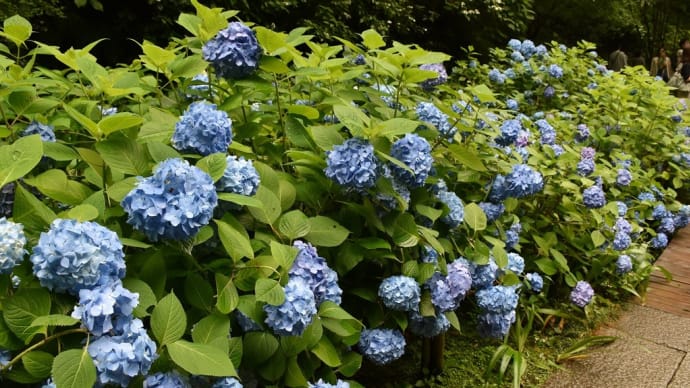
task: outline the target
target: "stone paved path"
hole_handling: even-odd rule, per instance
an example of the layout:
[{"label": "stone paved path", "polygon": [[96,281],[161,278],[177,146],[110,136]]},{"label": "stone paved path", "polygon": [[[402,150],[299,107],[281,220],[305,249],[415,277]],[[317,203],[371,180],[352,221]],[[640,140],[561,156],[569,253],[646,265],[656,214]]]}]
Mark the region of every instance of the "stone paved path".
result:
[{"label": "stone paved path", "polygon": [[646,300],[634,305],[617,321],[600,328],[596,334],[618,336],[617,340],[610,345],[589,351],[589,357],[567,363],[565,370],[557,373],[549,379],[543,388],[690,388],[690,227],[679,231],[657,262],[673,274],[673,279],[670,283],[658,272],[652,276]]}]

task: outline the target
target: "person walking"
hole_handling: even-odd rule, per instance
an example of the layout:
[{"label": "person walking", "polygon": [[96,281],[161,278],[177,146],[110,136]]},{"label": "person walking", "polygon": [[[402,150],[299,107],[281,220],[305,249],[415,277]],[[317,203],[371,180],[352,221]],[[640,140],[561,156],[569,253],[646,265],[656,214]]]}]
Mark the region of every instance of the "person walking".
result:
[{"label": "person walking", "polygon": [[627,56],[622,50],[620,44],[617,49],[613,52],[611,54],[609,58],[608,66],[610,70],[620,72],[623,68],[627,66]]},{"label": "person walking", "polygon": [[671,69],[671,60],[666,53],[665,48],[661,47],[659,50],[658,56],[654,57],[651,62],[650,75],[654,77],[657,76],[663,79],[664,82],[668,82],[669,79],[672,74]]}]

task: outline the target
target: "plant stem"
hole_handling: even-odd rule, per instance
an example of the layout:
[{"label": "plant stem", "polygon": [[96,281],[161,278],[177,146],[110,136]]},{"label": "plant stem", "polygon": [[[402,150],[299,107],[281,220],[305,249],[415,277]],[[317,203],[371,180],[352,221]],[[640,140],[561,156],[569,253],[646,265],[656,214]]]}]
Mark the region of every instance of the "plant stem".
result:
[{"label": "plant stem", "polygon": [[80,333],[88,334],[88,331],[84,328],[74,328],[76,329],[71,329],[60,332],[47,337],[31,346],[26,349],[13,358],[10,362],[1,367],[0,368],[0,373],[3,373],[11,368],[15,364],[25,355],[30,352],[52,341],[63,336],[71,334]]}]

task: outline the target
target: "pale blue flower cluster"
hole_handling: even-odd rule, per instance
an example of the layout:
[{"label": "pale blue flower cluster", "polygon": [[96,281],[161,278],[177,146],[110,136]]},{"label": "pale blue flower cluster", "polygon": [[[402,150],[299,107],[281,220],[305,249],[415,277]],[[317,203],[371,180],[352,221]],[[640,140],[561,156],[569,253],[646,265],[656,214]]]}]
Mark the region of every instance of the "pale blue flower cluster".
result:
[{"label": "pale blue flower cluster", "polygon": [[211,387],[212,388],[243,388],[243,385],[236,378],[232,377],[226,377],[216,381]]},{"label": "pale blue flower cluster", "polygon": [[0,217],[12,217],[14,200],[15,188],[15,183],[8,183],[0,188]]},{"label": "pale blue flower cluster", "polygon": [[589,283],[585,281],[578,281],[572,291],[571,290],[570,299],[571,303],[579,307],[583,308],[590,303],[592,298],[594,295],[594,291]]},{"label": "pale blue flower cluster", "polygon": [[540,119],[535,122],[535,124],[539,130],[540,134],[540,138],[541,144],[550,145],[555,144],[556,140],[556,131],[546,119]]},{"label": "pale blue flower cluster", "polygon": [[428,245],[423,245],[421,249],[420,260],[422,263],[426,263],[437,264],[438,260],[439,254],[435,249]]},{"label": "pale blue flower cluster", "polygon": [[628,248],[632,242],[630,235],[626,233],[621,232],[617,232],[614,236],[613,244],[613,248],[618,251],[620,251],[624,250]]},{"label": "pale blue flower cluster", "polygon": [[366,63],[366,59],[364,55],[362,54],[358,54],[352,59],[352,63],[355,65],[365,65]]},{"label": "pale blue flower cluster", "polygon": [[12,357],[12,355],[10,351],[5,349],[0,349],[0,366],[4,367],[5,366],[11,361]]},{"label": "pale blue flower cluster", "polygon": [[657,229],[657,233],[658,232],[664,233],[668,235],[672,235],[676,229],[675,224],[674,216],[670,215],[667,217],[665,217],[661,220]]},{"label": "pale blue flower cluster", "polygon": [[378,289],[378,295],[381,299],[383,303],[387,308],[398,311],[418,311],[421,295],[421,290],[415,279],[407,276],[390,276],[382,281]]},{"label": "pale blue flower cluster", "polygon": [[650,246],[654,249],[661,249],[665,248],[668,244],[668,236],[664,233],[658,233],[650,242]]},{"label": "pale blue flower cluster", "polygon": [[527,273],[525,277],[529,283],[530,286],[532,290],[533,291],[537,293],[541,292],[543,288],[544,282],[542,277],[539,273],[533,272],[531,273]]},{"label": "pale blue flower cluster", "polygon": [[216,191],[212,178],[205,172],[183,160],[178,158],[172,158],[163,161],[154,170],[152,176],[145,178],[139,177],[135,188],[126,195],[121,204],[128,216],[127,222],[144,233],[151,241],[156,241],[160,238],[176,240],[185,240],[194,236],[202,226],[207,225],[213,215],[213,211],[218,202]]},{"label": "pale blue flower cluster", "polygon": [[144,328],[141,319],[132,319],[127,326],[122,328],[122,335],[104,335],[91,342],[88,347],[88,352],[93,360],[98,373],[98,383],[105,385],[112,384],[127,387],[133,377],[147,374],[152,364],[157,357],[156,344],[149,336]]},{"label": "pale blue flower cluster", "polygon": [[[411,194],[408,188],[397,180],[392,174],[389,165],[381,165],[381,175],[385,178],[389,180],[394,191],[404,203],[406,205],[408,205],[411,198]],[[400,208],[400,204],[398,199],[394,195],[380,191],[376,192],[376,198],[378,199],[385,209],[392,210]]]},{"label": "pale blue flower cluster", "polygon": [[521,41],[513,38],[514,39],[510,39],[507,46],[513,50],[518,51],[521,49]]},{"label": "pale blue flower cluster", "polygon": [[500,127],[501,133],[495,140],[498,145],[507,146],[512,144],[516,141],[518,136],[520,132],[523,128],[521,122],[515,119],[510,119],[504,121]]},{"label": "pale blue flower cluster", "polygon": [[125,267],[123,247],[117,235],[108,229],[94,222],[78,222],[74,220],[56,219],[51,223],[49,231],[41,234],[38,243],[34,248],[30,259],[33,264],[33,271],[42,286],[57,292],[68,292],[75,295],[81,290],[111,283],[125,277]]},{"label": "pale blue flower cluster", "polygon": [[476,295],[478,304],[482,310],[482,314],[478,317],[478,331],[482,336],[494,338],[503,338],[508,332],[511,325],[515,320],[515,308],[517,307],[518,299],[517,288],[504,286],[493,286],[479,290]]},{"label": "pale blue flower cluster", "polygon": [[518,244],[519,240],[519,236],[522,230],[522,225],[518,222],[512,225],[506,232],[506,249],[512,249]]},{"label": "pale blue flower cluster", "polygon": [[21,136],[25,137],[28,136],[37,134],[40,135],[42,141],[49,142],[56,142],[56,137],[54,131],[54,127],[50,125],[44,124],[36,121],[32,121],[22,132]]},{"label": "pale blue flower cluster", "polygon": [[506,105],[507,109],[517,111],[519,108],[519,104],[517,100],[510,98],[506,100]]},{"label": "pale blue flower cluster", "polygon": [[226,156],[226,167],[222,176],[216,184],[219,191],[233,193],[247,196],[251,196],[255,194],[260,184],[260,177],[251,160],[247,160],[242,157],[238,158],[234,155]]},{"label": "pale blue flower cluster", "polygon": [[471,285],[477,289],[481,289],[489,287],[493,285],[498,275],[499,268],[495,262],[493,257],[490,257],[488,263],[483,265],[478,265],[461,257],[454,261],[454,262],[462,263],[467,269],[468,267],[472,280]]},{"label": "pale blue flower cluster", "polygon": [[452,311],[458,308],[460,303],[465,297],[472,285],[472,277],[470,264],[464,259],[459,259],[448,264],[447,269],[447,275],[443,275],[438,271],[426,282],[425,286],[430,290],[432,303],[438,312],[443,312]]},{"label": "pale blue flower cluster", "polygon": [[583,142],[587,140],[590,136],[590,131],[587,125],[585,124],[579,124],[577,127],[577,131],[575,135],[575,140],[578,142]]},{"label": "pale blue flower cluster", "polygon": [[464,206],[462,201],[455,192],[444,190],[440,190],[436,195],[438,200],[448,207],[449,212],[440,219],[451,228],[456,228],[463,222],[464,212]]},{"label": "pale blue flower cluster", "polygon": [[664,204],[658,204],[653,208],[652,215],[653,219],[656,220],[660,220],[668,216],[668,212]]},{"label": "pale blue flower cluster", "polygon": [[629,186],[632,181],[632,175],[629,170],[625,169],[626,168],[622,168],[617,170],[616,184],[620,186]]},{"label": "pale blue flower cluster", "polygon": [[483,313],[478,316],[478,331],[480,335],[484,337],[501,339],[507,335],[513,322],[515,322],[515,311],[512,311],[506,314],[490,313]]},{"label": "pale blue flower cluster", "polygon": [[187,379],[181,375],[176,371],[172,371],[167,373],[159,372],[154,374],[146,377],[143,383],[143,388],[191,388],[191,386]]},{"label": "pale blue flower cluster", "polygon": [[601,208],[606,204],[606,200],[605,195],[601,187],[597,185],[593,185],[583,191],[583,202],[586,207],[591,208]]},{"label": "pale blue flower cluster", "polygon": [[656,199],[656,198],[653,193],[649,192],[643,192],[638,195],[638,200],[641,201],[655,201]]},{"label": "pale blue flower cluster", "polygon": [[198,92],[203,92],[209,90],[209,78],[207,72],[202,72],[202,73],[195,75],[192,79],[193,84],[189,85],[189,89]]},{"label": "pale blue flower cluster", "polygon": [[489,80],[492,82],[500,85],[505,83],[507,76],[502,73],[497,69],[493,68],[495,69],[490,70],[488,74]]},{"label": "pale blue flower cluster", "polygon": [[134,309],[139,304],[139,294],[131,292],[122,286],[121,281],[116,281],[109,284],[104,285],[91,289],[83,289],[79,291],[79,303],[72,313],[72,317],[81,321],[83,325],[93,334],[98,336],[106,334],[111,332],[122,333],[123,327],[128,326]]},{"label": "pale blue flower cluster", "polygon": [[498,203],[508,198],[507,187],[505,176],[498,174],[494,179],[492,183],[488,198],[490,202]]},{"label": "pale blue flower cluster", "polygon": [[523,257],[517,253],[511,252],[507,254],[508,258],[508,263],[506,269],[509,270],[515,274],[518,275],[522,274],[525,268],[525,261]]},{"label": "pale blue flower cluster", "polygon": [[411,312],[409,315],[409,328],[412,333],[419,337],[432,338],[446,332],[450,327],[450,323],[446,316],[441,313],[437,313],[436,316],[423,316],[417,312]]},{"label": "pale blue flower cluster", "polygon": [[254,32],[245,25],[239,22],[231,22],[227,28],[221,31],[212,39],[205,44],[202,49],[203,58],[214,66],[217,74],[222,77],[232,79],[243,78],[253,73],[258,67],[262,52]]},{"label": "pale blue flower cluster", "polygon": [[317,311],[314,294],[311,290],[308,284],[299,278],[291,278],[284,288],[285,300],[281,305],[277,306],[266,304],[263,308],[266,314],[265,322],[277,335],[290,336],[300,336],[311,322]]},{"label": "pale blue flower cluster", "polygon": [[618,216],[622,217],[626,215],[628,210],[628,209],[627,205],[623,202],[620,201],[616,201],[617,210]]},{"label": "pale blue flower cluster", "polygon": [[365,357],[377,365],[386,365],[398,359],[404,355],[406,342],[404,336],[399,330],[387,329],[366,329],[361,331],[360,339],[358,343],[358,347]]},{"label": "pale blue flower cluster", "polygon": [[424,90],[430,91],[434,89],[435,87],[444,83],[447,81],[448,77],[445,67],[442,63],[436,63],[432,64],[425,64],[420,66],[421,70],[433,71],[437,73],[437,77],[435,78],[428,79],[422,82],[421,85]]},{"label": "pale blue flower cluster", "polygon": [[406,134],[404,137],[396,141],[392,146],[390,154],[408,167],[412,172],[393,164],[391,168],[393,175],[401,182],[412,188],[415,188],[423,186],[433,167],[433,159],[431,155],[431,147],[427,140],[416,134]]},{"label": "pale blue flower cluster", "polygon": [[315,302],[317,307],[324,301],[329,300],[339,305],[341,302],[342,290],[338,284],[338,274],[332,269],[328,265],[325,259],[319,256],[315,248],[311,244],[300,241],[295,241],[293,245],[299,252],[289,271],[290,278],[298,278],[303,280],[309,287],[314,294]]},{"label": "pale blue flower cluster", "polygon": [[630,256],[626,255],[620,255],[617,260],[616,263],[616,273],[620,275],[630,272],[632,270],[633,266]]},{"label": "pale blue flower cluster", "polygon": [[531,167],[525,164],[513,165],[512,171],[506,176],[506,192],[508,196],[516,198],[521,198],[538,193],[543,189],[544,184],[542,175]]},{"label": "pale blue flower cluster", "polygon": [[525,61],[525,59],[523,55],[518,51],[513,51],[511,54],[511,59],[516,62],[521,62]]},{"label": "pale blue flower cluster", "polygon": [[179,151],[183,152],[196,153],[204,156],[221,152],[225,153],[232,141],[232,122],[226,112],[216,109],[216,105],[205,101],[199,101],[191,104],[177,123],[171,141],[172,146]]},{"label": "pale blue flower cluster", "polygon": [[14,268],[21,263],[26,253],[24,247],[26,243],[26,238],[23,229],[23,225],[7,220],[4,216],[0,220],[0,274],[10,274]]},{"label": "pale blue flower cluster", "polygon": [[335,384],[331,384],[326,382],[322,379],[320,379],[315,383],[308,383],[308,388],[350,388],[350,384],[348,382],[341,380],[337,380]]},{"label": "pale blue flower cluster", "polygon": [[505,206],[501,203],[496,204],[489,202],[480,202],[479,205],[484,212],[486,216],[489,223],[491,223],[495,221],[503,214],[505,210]]},{"label": "pale blue flower cluster", "polygon": [[555,64],[551,64],[548,69],[548,74],[552,77],[558,79],[562,78],[563,76],[563,69],[559,66]]},{"label": "pale blue flower cluster", "polygon": [[454,135],[457,133],[457,128],[451,125],[449,121],[449,117],[439,109],[432,103],[428,102],[420,102],[415,109],[419,120],[426,122],[433,125],[438,130],[441,135],[447,139],[452,140]]},{"label": "pale blue flower cluster", "polygon": [[555,89],[550,85],[544,89],[544,97],[549,98],[553,98],[555,95]]},{"label": "pale blue flower cluster", "polygon": [[345,188],[361,191],[371,188],[375,185],[377,177],[378,163],[374,151],[374,147],[366,140],[359,138],[350,138],[342,144],[334,146],[332,150],[328,152],[326,162],[327,166],[324,171],[326,176]]},{"label": "pale blue flower cluster", "polygon": [[595,170],[595,166],[594,157],[596,152],[594,148],[588,147],[583,147],[581,151],[581,158],[577,165],[577,173],[582,176],[588,176],[592,174]]}]

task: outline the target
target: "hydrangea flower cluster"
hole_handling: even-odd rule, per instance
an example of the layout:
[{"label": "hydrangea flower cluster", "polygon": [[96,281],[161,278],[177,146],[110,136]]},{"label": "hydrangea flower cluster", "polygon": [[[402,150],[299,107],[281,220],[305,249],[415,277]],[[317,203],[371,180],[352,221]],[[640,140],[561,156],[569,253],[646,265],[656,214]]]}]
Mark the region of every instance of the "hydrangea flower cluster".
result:
[{"label": "hydrangea flower cluster", "polygon": [[149,376],[147,376],[143,383],[143,388],[190,388],[191,386],[187,380],[176,371],[173,371],[165,373],[159,372]]},{"label": "hydrangea flower cluster", "polygon": [[336,145],[331,151],[327,152],[325,175],[343,187],[357,191],[363,191],[372,187],[376,184],[378,164],[374,151],[374,147],[366,140],[359,138],[350,138],[340,145]]},{"label": "hydrangea flower cluster", "polygon": [[518,244],[519,240],[519,236],[521,232],[522,228],[521,224],[518,222],[512,225],[506,232],[506,249],[512,249]]},{"label": "hydrangea flower cluster", "polygon": [[263,330],[262,326],[251,318],[238,309],[237,308],[234,312],[235,319],[238,324],[243,331],[244,332],[259,331]]},{"label": "hydrangea flower cluster", "polygon": [[245,25],[239,22],[231,22],[227,28],[221,31],[212,39],[205,44],[202,49],[203,59],[211,63],[219,76],[226,78],[234,79],[243,78],[251,74],[258,68],[259,60],[262,54],[262,50],[253,31]]},{"label": "hydrangea flower cluster", "polygon": [[444,215],[441,220],[449,226],[449,227],[454,228],[458,227],[463,221],[464,211],[464,206],[462,201],[455,192],[444,190],[440,190],[436,195],[437,199],[449,208],[448,214]]},{"label": "hydrangea flower cluster", "polygon": [[382,281],[378,289],[378,294],[385,306],[393,310],[402,311],[417,311],[420,302],[421,292],[420,288],[415,279],[407,276],[390,276]]},{"label": "hydrangea flower cluster", "polygon": [[590,303],[591,300],[594,295],[594,291],[589,283],[585,281],[578,281],[575,286],[571,292],[570,297],[571,303],[579,307],[583,308]]},{"label": "hydrangea flower cluster", "polygon": [[14,199],[15,187],[15,183],[8,183],[0,188],[0,217],[8,217],[8,218],[12,216]]},{"label": "hydrangea flower cluster", "polygon": [[508,197],[506,180],[504,175],[498,174],[494,179],[492,183],[488,198],[490,202],[498,203],[504,200]]},{"label": "hydrangea flower cluster", "polygon": [[198,92],[204,92],[209,90],[209,78],[207,72],[202,72],[202,73],[195,75],[192,79],[193,84],[189,85],[189,89]]},{"label": "hydrangea flower cluster", "polygon": [[308,388],[350,388],[350,384],[348,382],[341,380],[337,380],[335,384],[331,384],[326,382],[322,379],[320,379],[315,383],[308,383]]},{"label": "hydrangea flower cluster", "polygon": [[541,144],[546,145],[551,145],[555,144],[556,140],[556,131],[546,119],[540,119],[535,122],[535,124],[539,130],[540,134],[540,138]]},{"label": "hydrangea flower cluster", "polygon": [[616,263],[616,273],[620,275],[630,272],[632,270],[633,266],[630,256],[626,255],[620,255],[617,260]]},{"label": "hydrangea flower cluster", "polygon": [[11,361],[12,357],[11,353],[9,350],[1,349],[0,352],[0,366],[4,367],[5,366]]},{"label": "hydrangea flower cluster", "polygon": [[505,210],[505,206],[501,203],[496,204],[489,202],[482,202],[478,205],[484,212],[487,217],[487,222],[491,223],[495,221],[503,214]]},{"label": "hydrangea flower cluster", "polygon": [[541,292],[543,288],[544,282],[542,277],[539,273],[533,272],[531,273],[527,273],[525,277],[529,284],[532,290],[533,291],[537,293]]},{"label": "hydrangea flower cluster", "polygon": [[44,124],[36,121],[32,121],[22,132],[21,136],[25,137],[28,136],[37,134],[40,135],[41,140],[45,142],[56,142],[56,137],[54,131],[54,127],[50,125]]},{"label": "hydrangea flower cluster", "polygon": [[[406,206],[408,205],[411,198],[411,194],[408,188],[397,180],[392,174],[388,165],[382,165],[381,168],[382,172],[381,175],[390,181],[393,190]],[[378,199],[385,209],[390,210],[398,209],[400,205],[398,198],[391,194],[380,191],[376,193],[376,198]]]},{"label": "hydrangea flower cluster", "polygon": [[434,249],[430,246],[426,245],[423,245],[421,249],[420,260],[422,263],[426,263],[437,264],[438,262],[439,253]]},{"label": "hydrangea flower cluster", "polygon": [[653,208],[652,215],[653,219],[658,221],[668,216],[668,212],[664,204],[658,204]]},{"label": "hydrangea flower cluster", "polygon": [[232,122],[226,112],[216,109],[216,105],[205,101],[199,101],[191,104],[177,123],[171,141],[172,146],[179,151],[184,152],[197,153],[205,156],[213,153],[226,152],[232,141]]},{"label": "hydrangea flower cluster", "polygon": [[657,232],[664,233],[668,235],[670,235],[674,233],[675,229],[675,222],[674,217],[670,216],[662,219],[657,229]]},{"label": "hydrangea flower cluster", "polygon": [[460,303],[464,298],[472,286],[472,276],[469,264],[466,260],[456,260],[447,265],[448,274],[444,276],[438,271],[426,282],[425,286],[430,290],[432,303],[438,312],[443,312],[452,311],[458,308]]},{"label": "hydrangea flower cluster", "polygon": [[303,280],[309,287],[314,294],[315,302],[317,307],[324,301],[329,300],[339,305],[341,302],[342,290],[338,284],[338,274],[332,269],[328,265],[325,259],[319,256],[315,248],[311,244],[300,241],[295,241],[293,245],[299,252],[289,271],[290,278],[298,278]]},{"label": "hydrangea flower cluster", "polygon": [[614,236],[613,247],[615,250],[620,251],[624,250],[628,248],[632,242],[630,235],[626,233],[621,232],[617,232]]},{"label": "hydrangea flower cluster", "polygon": [[471,275],[472,281],[471,285],[477,289],[481,289],[489,287],[493,285],[497,277],[499,269],[492,256],[489,259],[489,263],[482,265],[478,265],[472,262],[467,261],[465,258],[460,257],[454,261],[464,264],[469,270]]},{"label": "hydrangea flower cluster", "polygon": [[593,185],[583,191],[583,202],[586,207],[591,208],[601,208],[606,204],[606,200],[605,195],[601,187],[597,185]]},{"label": "hydrangea flower cluster", "polygon": [[437,77],[435,78],[428,79],[422,82],[421,85],[424,90],[430,91],[434,89],[435,87],[444,83],[447,81],[448,77],[445,67],[442,63],[437,63],[433,64],[425,64],[420,66],[421,70],[433,71],[437,73]]},{"label": "hydrangea flower cluster", "polygon": [[505,83],[507,76],[502,73],[497,69],[493,68],[495,69],[490,70],[488,74],[489,80],[492,82],[500,85]]},{"label": "hydrangea flower cluster", "polygon": [[406,344],[404,336],[399,330],[385,329],[366,329],[361,331],[360,339],[358,343],[358,347],[365,357],[377,365],[386,365],[403,356]]},{"label": "hydrangea flower cluster", "polygon": [[90,343],[87,350],[94,362],[98,373],[98,382],[102,385],[112,384],[126,387],[134,376],[147,374],[152,364],[157,357],[155,343],[148,335],[140,319],[132,319],[127,326],[122,328],[122,335],[104,335]]},{"label": "hydrangea flower cluster", "polygon": [[21,263],[26,252],[24,248],[26,242],[26,238],[23,229],[23,225],[7,220],[4,216],[0,220],[0,274],[10,274],[14,268]]},{"label": "hydrangea flower cluster", "polygon": [[255,194],[260,184],[260,177],[251,160],[247,160],[242,157],[238,158],[234,155],[226,156],[226,167],[222,176],[216,184],[219,191],[233,193],[247,196],[251,196]]},{"label": "hydrangea flower cluster", "polygon": [[126,195],[121,204],[128,216],[127,222],[147,235],[150,240],[157,241],[160,237],[175,240],[185,240],[194,236],[202,226],[208,224],[213,214],[213,210],[217,205],[217,196],[213,180],[208,174],[196,167],[190,166],[187,161],[177,158],[172,158],[163,161],[155,169],[152,176],[145,178],[139,177],[136,187]]},{"label": "hydrangea flower cluster", "polygon": [[555,89],[550,85],[544,89],[544,97],[549,98],[549,99],[554,97],[555,95]]},{"label": "hydrangea flower cluster", "polygon": [[583,147],[581,151],[581,158],[577,165],[577,173],[582,176],[587,176],[591,175],[594,171],[595,167],[594,157],[596,152],[593,148],[589,147]]},{"label": "hydrangea flower cluster", "polygon": [[506,269],[512,272],[517,275],[521,275],[524,270],[525,266],[525,261],[523,257],[517,253],[511,252],[507,254],[508,259],[508,263]]},{"label": "hydrangea flower cluster", "polygon": [[292,336],[298,336],[302,334],[308,325],[312,322],[313,318],[317,311],[314,294],[307,283],[303,280],[299,278],[291,278],[288,283],[284,288],[285,296],[285,302],[278,306],[267,304],[263,307],[266,314],[265,322],[277,335]]},{"label": "hydrangea flower cluster", "polygon": [[125,277],[125,266],[123,248],[118,236],[108,229],[94,222],[78,222],[74,220],[56,219],[51,223],[49,231],[41,234],[38,243],[34,248],[30,259],[33,264],[33,271],[42,286],[57,292],[68,292],[75,295],[82,289],[87,289],[111,283]]},{"label": "hydrangea flower cluster", "polygon": [[447,139],[452,140],[454,135],[458,132],[456,128],[450,124],[448,116],[439,109],[432,103],[428,102],[420,102],[415,109],[419,120],[432,124],[437,129],[441,135]]},{"label": "hydrangea flower cluster", "polygon": [[479,326],[479,331],[481,335],[495,338],[502,338],[508,333],[510,326],[515,321],[515,309],[519,300],[516,287],[498,286],[492,286],[480,290],[476,293],[478,305],[483,311],[478,320]]},{"label": "hydrangea flower cluster", "polygon": [[392,146],[390,154],[397,159],[406,165],[413,172],[410,172],[396,165],[391,166],[392,172],[396,179],[410,187],[415,188],[423,186],[433,167],[433,159],[431,155],[431,147],[427,140],[416,134],[406,134],[404,137],[396,141]]},{"label": "hydrangea flower cluster", "polygon": [[479,315],[478,318],[478,331],[481,336],[491,338],[495,338],[499,339],[504,337],[509,331],[511,326],[515,321],[515,311],[512,311],[506,314],[499,314],[487,312]]},{"label": "hydrangea flower cluster", "polygon": [[521,130],[523,129],[520,121],[515,119],[510,119],[504,121],[500,127],[501,135],[495,139],[496,143],[502,146],[507,146],[512,144],[516,141]]},{"label": "hydrangea flower cluster", "polygon": [[72,317],[81,321],[84,326],[93,334],[98,336],[106,334],[113,331],[120,334],[125,326],[129,326],[129,322],[132,318],[133,309],[139,304],[139,294],[131,292],[123,287],[121,281],[117,281],[91,289],[83,289],[79,291],[79,303],[75,308],[72,314]]},{"label": "hydrangea flower cluster", "polygon": [[632,181],[632,175],[628,169],[622,168],[617,171],[616,183],[620,186],[629,186]]},{"label": "hydrangea flower cluster", "polygon": [[417,312],[411,312],[409,315],[409,327],[411,332],[416,335],[421,337],[430,338],[435,337],[447,331],[450,327],[450,322],[444,314],[437,313],[437,316],[423,316]]},{"label": "hydrangea flower cluster", "polygon": [[563,76],[563,69],[559,66],[555,64],[551,64],[548,69],[548,74],[552,77],[558,79],[562,78]]},{"label": "hydrangea flower cluster", "polygon": [[668,244],[668,236],[664,233],[657,233],[657,234],[650,242],[650,246],[654,249],[661,249],[665,248]]},{"label": "hydrangea flower cluster", "polygon": [[628,210],[628,209],[627,205],[623,202],[619,201],[616,201],[618,216],[622,217],[626,215]]},{"label": "hydrangea flower cluster", "polygon": [[517,100],[511,98],[506,100],[506,105],[507,109],[517,111],[519,108],[519,104]]},{"label": "hydrangea flower cluster", "polygon": [[542,190],[544,184],[542,175],[531,167],[525,164],[519,164],[513,166],[511,173],[508,174],[505,179],[506,183],[506,192],[509,197],[520,198],[535,194]]},{"label": "hydrangea flower cluster", "polygon": [[236,378],[232,377],[225,377],[223,378],[218,380],[210,387],[213,388],[243,388],[243,385]]}]

